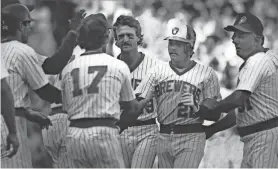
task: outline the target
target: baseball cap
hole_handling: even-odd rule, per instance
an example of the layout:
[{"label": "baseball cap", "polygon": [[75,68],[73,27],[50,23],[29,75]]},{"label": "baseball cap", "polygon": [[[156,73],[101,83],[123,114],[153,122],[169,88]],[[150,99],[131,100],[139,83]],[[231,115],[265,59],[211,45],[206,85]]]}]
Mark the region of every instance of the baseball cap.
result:
[{"label": "baseball cap", "polygon": [[233,25],[230,25],[224,28],[226,31],[230,31],[233,32],[237,30],[239,30],[243,32],[252,33],[256,33],[254,34],[263,36],[263,25],[259,18],[254,15],[250,13],[239,13],[236,17],[236,19]]},{"label": "baseball cap", "polygon": [[178,21],[174,20],[170,20],[168,24],[167,37],[163,40],[175,40],[185,42],[191,44],[194,48],[194,46],[196,39],[196,34],[192,27],[185,25]]},{"label": "baseball cap", "polygon": [[107,20],[104,14],[100,13],[96,13],[98,14],[92,14],[86,17],[83,22],[83,26],[82,27],[86,29],[88,30],[86,31],[101,33],[99,32],[103,33],[106,33],[107,29],[111,29],[112,27],[112,26],[108,24]]},{"label": "baseball cap", "polygon": [[[14,4],[20,4],[22,3],[18,0],[1,0],[1,8],[3,8],[9,5]],[[27,10],[32,11],[33,10],[35,6],[33,5],[24,5],[29,9]]]}]

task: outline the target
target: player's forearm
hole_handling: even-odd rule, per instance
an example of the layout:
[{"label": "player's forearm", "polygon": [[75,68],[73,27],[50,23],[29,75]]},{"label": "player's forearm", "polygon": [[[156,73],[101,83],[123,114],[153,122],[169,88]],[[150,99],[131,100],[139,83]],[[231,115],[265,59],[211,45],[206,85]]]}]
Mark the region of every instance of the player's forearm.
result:
[{"label": "player's forearm", "polygon": [[63,41],[61,45],[53,56],[45,60],[42,66],[43,69],[46,74],[59,74],[67,64],[72,55],[74,48],[75,48],[78,35],[73,31],[69,31],[67,35]]},{"label": "player's forearm", "polygon": [[217,104],[210,112],[214,112],[218,113],[225,112],[229,113],[232,110],[236,108],[244,105],[244,99],[246,98],[243,98],[242,94],[237,91],[234,92],[229,96],[224,99]]},{"label": "player's forearm", "polygon": [[236,120],[235,111],[232,111],[230,112],[223,118],[217,122],[211,125],[210,127],[214,128],[216,132],[222,131],[232,127],[236,125]]},{"label": "player's forearm", "polygon": [[16,133],[15,113],[14,102],[11,90],[7,83],[2,80],[1,83],[1,98],[2,96],[1,102],[2,108],[1,113],[3,116],[5,122],[9,131],[9,133]]},{"label": "player's forearm", "polygon": [[51,103],[61,103],[62,101],[61,91],[55,87],[49,84],[46,85],[39,89],[35,91],[42,99]]}]

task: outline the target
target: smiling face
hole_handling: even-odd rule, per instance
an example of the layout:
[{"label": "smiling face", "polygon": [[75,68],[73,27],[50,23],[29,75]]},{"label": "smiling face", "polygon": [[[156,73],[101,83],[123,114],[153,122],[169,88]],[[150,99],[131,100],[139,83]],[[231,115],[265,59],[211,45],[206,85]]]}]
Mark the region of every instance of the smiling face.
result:
[{"label": "smiling face", "polygon": [[139,38],[136,35],[136,29],[133,27],[132,27],[125,25],[121,25],[116,28],[117,44],[117,45],[123,52],[130,51],[136,49],[137,49],[138,45]]},{"label": "smiling face", "polygon": [[248,33],[240,31],[235,31],[232,37],[233,42],[235,46],[237,55],[243,59],[245,60],[256,50],[256,46],[255,48],[257,42],[256,39],[256,35],[255,37],[254,33]]}]

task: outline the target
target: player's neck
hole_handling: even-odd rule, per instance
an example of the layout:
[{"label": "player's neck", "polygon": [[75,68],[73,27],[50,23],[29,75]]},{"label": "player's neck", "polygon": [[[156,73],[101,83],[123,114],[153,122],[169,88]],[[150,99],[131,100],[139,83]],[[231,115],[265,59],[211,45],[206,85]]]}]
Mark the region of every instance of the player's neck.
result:
[{"label": "player's neck", "polygon": [[19,38],[16,36],[6,36],[8,37],[1,38],[1,41],[2,43],[11,41],[16,40],[20,42],[21,42]]},{"label": "player's neck", "polygon": [[259,47],[255,49],[255,50],[250,53],[246,60],[252,56],[260,52],[265,52],[265,48],[262,46]]},{"label": "player's neck", "polygon": [[186,60],[178,62],[173,62],[172,60],[172,65],[177,68],[179,69],[183,69],[188,68],[188,66],[193,62],[189,59],[187,60]]},{"label": "player's neck", "polygon": [[138,62],[138,61],[141,57],[141,54],[137,51],[139,50],[133,50],[135,51],[123,52],[121,54],[121,60],[122,60],[130,67],[131,67]]},{"label": "player's neck", "polygon": [[86,48],[85,53],[103,53],[103,48],[101,47],[102,48],[94,49],[87,49]]}]

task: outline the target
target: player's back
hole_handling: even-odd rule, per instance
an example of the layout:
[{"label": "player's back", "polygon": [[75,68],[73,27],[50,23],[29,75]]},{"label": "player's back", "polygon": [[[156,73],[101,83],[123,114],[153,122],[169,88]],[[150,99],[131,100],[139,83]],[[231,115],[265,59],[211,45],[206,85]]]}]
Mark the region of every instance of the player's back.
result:
[{"label": "player's back", "polygon": [[84,118],[114,118],[119,119],[120,111],[120,107],[119,103],[121,96],[121,92],[123,84],[125,80],[125,74],[129,71],[127,65],[123,62],[116,59],[104,53],[97,54],[83,54],[78,57],[66,66],[62,73],[62,85],[63,103],[64,109],[68,112],[70,120]]}]

